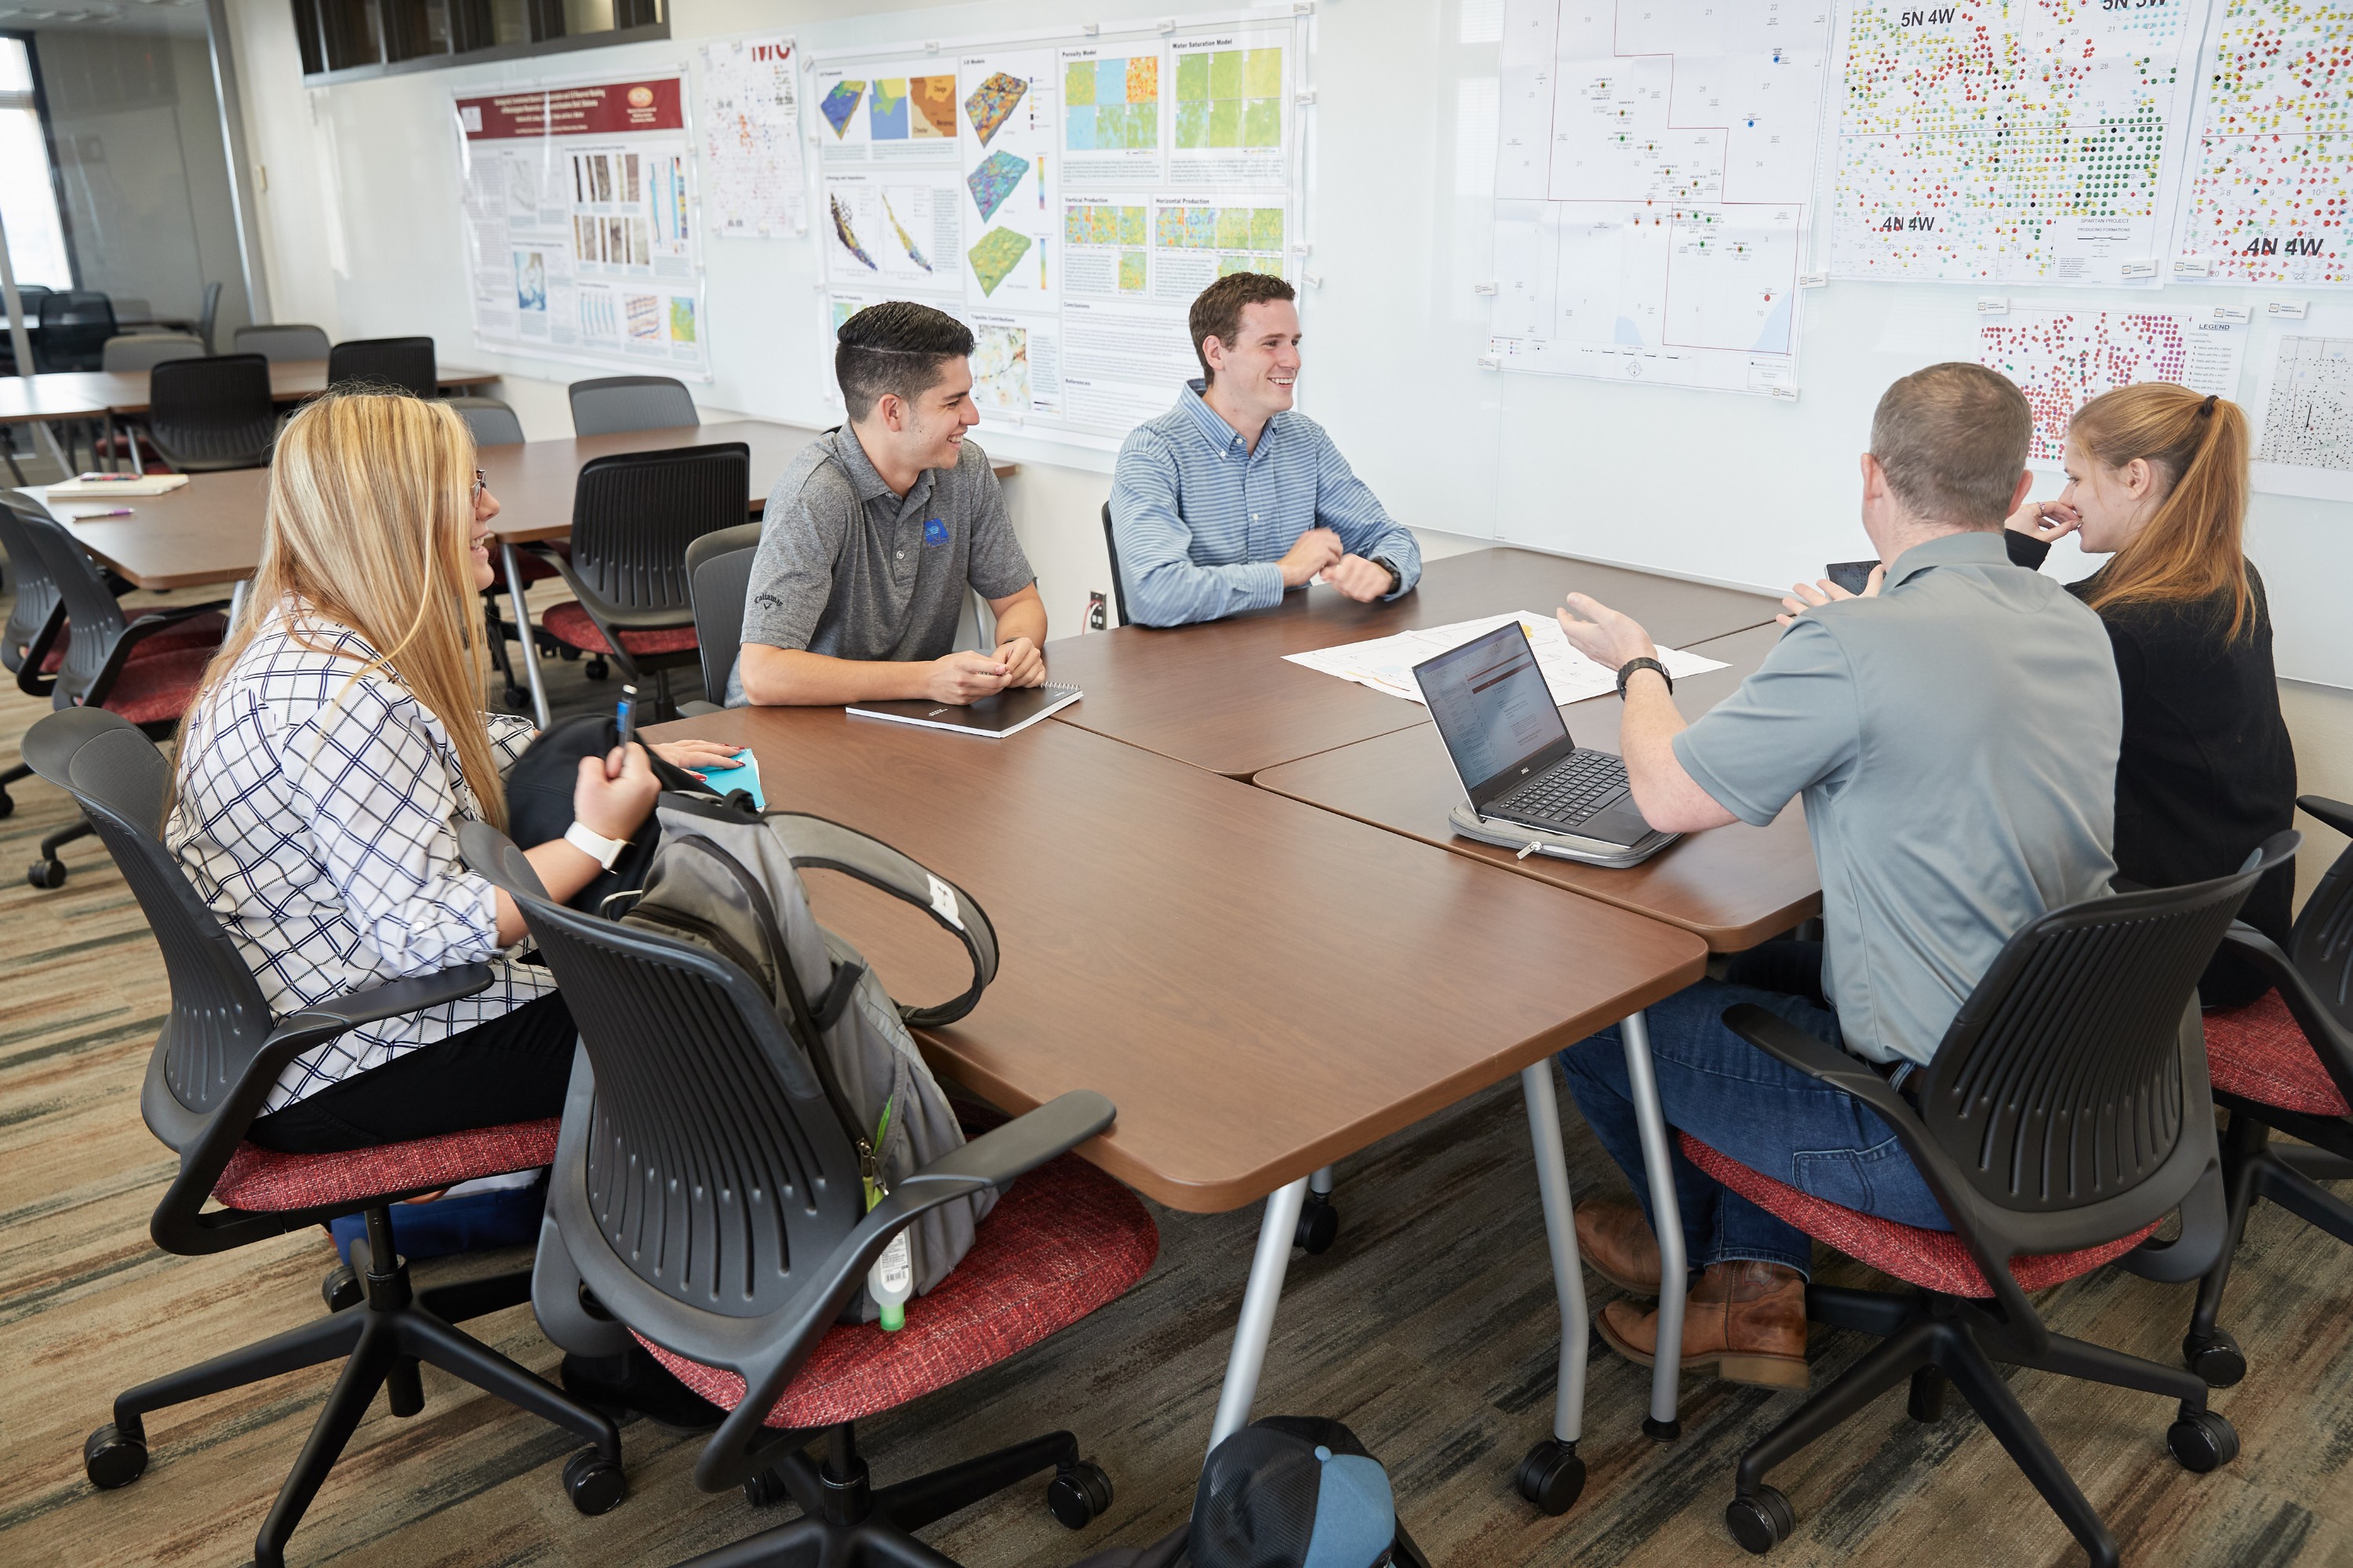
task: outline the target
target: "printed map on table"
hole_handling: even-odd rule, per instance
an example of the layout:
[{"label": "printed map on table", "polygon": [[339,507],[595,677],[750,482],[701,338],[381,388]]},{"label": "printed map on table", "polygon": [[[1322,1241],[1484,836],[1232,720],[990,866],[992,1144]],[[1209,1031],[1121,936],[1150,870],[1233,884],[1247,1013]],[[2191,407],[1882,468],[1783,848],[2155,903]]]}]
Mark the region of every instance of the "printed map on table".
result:
[{"label": "printed map on table", "polygon": [[[1554,618],[1524,611],[1496,615],[1283,657],[1290,662],[1420,704],[1423,700],[1412,674],[1413,666],[1515,620],[1524,627],[1555,705],[1564,705],[1616,692],[1616,672],[1589,659],[1571,646]],[[1661,647],[1657,653],[1673,681],[1727,666],[1722,662],[1674,648]]]},{"label": "printed map on table", "polygon": [[2032,462],[2048,465],[2062,461],[2067,424],[2084,402],[2120,386],[2148,381],[2171,382],[2222,397],[2235,397],[2245,349],[2244,325],[2193,311],[2032,309],[1984,319],[1979,325],[1979,362],[2012,380],[2024,393],[2033,417]]}]

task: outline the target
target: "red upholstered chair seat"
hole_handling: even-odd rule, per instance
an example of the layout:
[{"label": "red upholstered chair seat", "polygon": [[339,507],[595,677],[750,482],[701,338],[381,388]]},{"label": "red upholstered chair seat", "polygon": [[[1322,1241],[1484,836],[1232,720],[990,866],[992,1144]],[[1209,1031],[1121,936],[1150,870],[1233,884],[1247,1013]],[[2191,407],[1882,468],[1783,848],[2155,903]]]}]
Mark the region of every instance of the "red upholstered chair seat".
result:
[{"label": "red upholstered chair seat", "polygon": [[[559,641],[590,653],[606,654],[614,652],[599,629],[577,601],[566,601],[550,608],[541,616],[541,625]],[[620,634],[624,649],[630,654],[655,654],[694,651],[698,646],[695,628],[690,623],[681,627],[640,630],[624,630]]]},{"label": "red upholstered chair seat", "polygon": [[[978,1227],[974,1248],[934,1291],[907,1304],[904,1327],[889,1334],[874,1324],[838,1325],[830,1330],[765,1419],[770,1427],[806,1430],[871,1416],[958,1381],[1019,1352],[1117,1298],[1142,1277],[1156,1256],[1158,1239],[1152,1219],[1131,1192],[1074,1155],[1064,1155],[1017,1181]],[[734,1372],[689,1360],[639,1337],[647,1349],[686,1385],[712,1403],[732,1410],[745,1395],[744,1381]]]},{"label": "red upholstered chair seat", "polygon": [[194,694],[215,648],[179,648],[126,661],[100,705],[137,726],[179,719]]},{"label": "red upholstered chair seat", "polygon": [[[1994,1294],[1963,1242],[1955,1234],[1905,1225],[1819,1199],[1735,1161],[1686,1133],[1680,1139],[1683,1152],[1699,1169],[1727,1188],[1833,1248],[1889,1275],[1922,1287],[1949,1295],[1984,1298]],[[2010,1272],[2021,1288],[2031,1291],[2047,1288],[2095,1269],[2128,1253],[2157,1230],[2156,1223],[2130,1235],[2095,1247],[2064,1253],[2021,1255],[2010,1260]]]},{"label": "red upholstered chair seat", "polygon": [[554,1162],[560,1119],[550,1118],[447,1134],[342,1153],[293,1154],[272,1151],[249,1142],[241,1144],[216,1182],[212,1196],[227,1206],[248,1212],[280,1212],[347,1203],[438,1188],[477,1178],[528,1170]]},{"label": "red upholstered chair seat", "polygon": [[[132,662],[162,653],[200,647],[208,653],[221,642],[227,631],[227,619],[218,611],[187,619],[165,630],[158,631],[134,644],[130,657]],[[43,662],[40,673],[54,674],[61,669],[71,641],[70,621],[61,629],[58,641]],[[150,611],[129,618],[133,625],[161,611]]]},{"label": "red upholstered chair seat", "polygon": [[2203,1021],[2211,1081],[2216,1088],[2254,1102],[2314,1116],[2346,1117],[2353,1113],[2278,991],[2273,990],[2245,1007],[2206,1015]]}]

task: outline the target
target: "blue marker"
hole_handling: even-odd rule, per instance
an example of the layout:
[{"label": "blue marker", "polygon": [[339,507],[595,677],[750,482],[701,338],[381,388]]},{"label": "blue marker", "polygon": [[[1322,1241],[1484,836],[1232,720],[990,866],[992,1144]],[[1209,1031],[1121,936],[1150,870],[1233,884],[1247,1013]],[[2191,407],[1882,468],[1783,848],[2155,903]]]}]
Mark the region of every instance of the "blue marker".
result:
[{"label": "blue marker", "polygon": [[621,695],[617,704],[617,716],[620,743],[626,746],[637,740],[634,713],[638,693],[634,685],[625,683],[621,688]]}]

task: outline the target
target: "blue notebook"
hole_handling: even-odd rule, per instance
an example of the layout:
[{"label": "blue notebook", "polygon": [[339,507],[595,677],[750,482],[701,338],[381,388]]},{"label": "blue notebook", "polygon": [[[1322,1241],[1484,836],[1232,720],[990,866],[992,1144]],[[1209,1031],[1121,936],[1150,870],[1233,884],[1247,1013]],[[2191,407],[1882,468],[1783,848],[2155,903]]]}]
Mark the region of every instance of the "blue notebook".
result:
[{"label": "blue notebook", "polygon": [[709,787],[723,797],[733,791],[742,790],[749,794],[755,809],[765,810],[765,801],[761,789],[756,757],[747,748],[737,754],[735,766],[722,768],[705,768],[698,770]]}]

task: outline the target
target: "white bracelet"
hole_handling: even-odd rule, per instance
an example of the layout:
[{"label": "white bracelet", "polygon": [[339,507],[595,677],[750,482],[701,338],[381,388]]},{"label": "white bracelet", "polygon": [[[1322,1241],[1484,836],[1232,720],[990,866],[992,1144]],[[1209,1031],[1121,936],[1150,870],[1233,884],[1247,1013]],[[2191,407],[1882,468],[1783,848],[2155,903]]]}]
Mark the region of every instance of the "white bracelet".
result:
[{"label": "white bracelet", "polygon": [[564,836],[565,842],[598,862],[603,868],[609,871],[627,846],[629,841],[605,837],[576,820],[568,826]]}]

